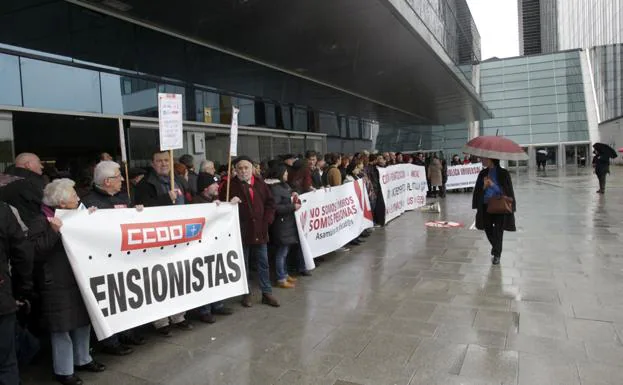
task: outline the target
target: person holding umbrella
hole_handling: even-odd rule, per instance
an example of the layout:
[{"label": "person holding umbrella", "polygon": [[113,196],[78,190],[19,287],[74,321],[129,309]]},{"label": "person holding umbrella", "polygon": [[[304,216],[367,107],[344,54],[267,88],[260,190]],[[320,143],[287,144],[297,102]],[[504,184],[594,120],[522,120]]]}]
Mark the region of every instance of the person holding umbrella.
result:
[{"label": "person holding umbrella", "polygon": [[505,169],[501,167],[499,159],[516,160],[526,160],[528,157],[520,146],[506,138],[494,136],[483,136],[471,140],[464,148],[464,152],[481,157],[484,168],[478,176],[473,193],[472,208],[476,210],[476,228],[484,231],[492,247],[491,252],[493,265],[499,265],[501,257],[504,231],[516,231],[515,217],[516,201],[510,173]]},{"label": "person holding umbrella", "polygon": [[609,172],[610,158],[616,158],[617,154],[615,150],[609,146],[603,143],[595,143],[593,146],[595,156],[593,161],[594,171],[598,179],[599,185],[599,190],[596,192],[599,194],[605,194],[606,180],[606,176]]}]

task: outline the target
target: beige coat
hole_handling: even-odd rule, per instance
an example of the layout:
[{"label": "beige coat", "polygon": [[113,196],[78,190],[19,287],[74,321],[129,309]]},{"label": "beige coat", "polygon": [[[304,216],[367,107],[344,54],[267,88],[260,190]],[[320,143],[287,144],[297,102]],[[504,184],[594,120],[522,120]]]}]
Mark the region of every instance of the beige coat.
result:
[{"label": "beige coat", "polygon": [[430,180],[431,186],[442,186],[442,162],[438,159],[432,159],[429,165],[428,170],[428,177]]}]

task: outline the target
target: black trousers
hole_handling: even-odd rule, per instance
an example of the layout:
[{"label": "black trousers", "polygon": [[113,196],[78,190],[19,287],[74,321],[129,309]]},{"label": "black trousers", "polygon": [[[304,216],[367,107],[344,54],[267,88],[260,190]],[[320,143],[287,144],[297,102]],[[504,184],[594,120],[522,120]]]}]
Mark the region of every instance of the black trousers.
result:
[{"label": "black trousers", "polygon": [[14,312],[10,314],[0,315],[0,385],[17,385],[20,383],[18,365],[16,354],[16,316]]},{"label": "black trousers", "polygon": [[490,214],[486,212],[486,206],[485,204],[484,213],[484,227],[486,235],[492,247],[491,251],[491,255],[494,256],[501,257],[503,241],[504,225],[504,215],[500,214]]},{"label": "black trousers", "polygon": [[599,190],[603,192],[605,192],[606,186],[606,173],[598,173],[596,174],[599,182]]}]

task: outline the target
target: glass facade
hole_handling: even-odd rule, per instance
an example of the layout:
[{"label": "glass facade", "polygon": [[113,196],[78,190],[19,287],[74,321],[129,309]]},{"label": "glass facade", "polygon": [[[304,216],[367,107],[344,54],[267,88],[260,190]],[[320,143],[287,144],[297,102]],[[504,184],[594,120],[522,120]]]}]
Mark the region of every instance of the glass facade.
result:
[{"label": "glass facade", "polygon": [[157,117],[157,94],[162,92],[182,94],[184,99],[183,112],[186,120],[210,123],[230,124],[231,120],[231,105],[240,107],[239,124],[246,126],[257,126],[305,132],[322,132],[329,136],[358,139],[370,139],[359,127],[372,124],[366,120],[355,117],[347,118],[329,113],[319,113],[307,108],[260,101],[246,97],[231,96],[207,87],[187,88],[182,81],[160,79],[154,76],[142,75],[124,75],[112,70],[108,71],[97,67],[69,62],[65,64],[58,58],[51,59],[43,56],[35,59],[30,51],[30,58],[0,52],[0,106],[15,106],[57,111],[152,117]]},{"label": "glass facade", "polygon": [[597,100],[597,106],[599,110],[599,118],[601,122],[611,120],[623,116],[623,44],[595,47],[590,50],[591,60],[593,72],[593,78]]},{"label": "glass facade", "polygon": [[467,123],[451,125],[439,126],[424,125],[408,126],[381,125],[380,133],[377,139],[377,148],[381,151],[394,151],[409,152],[422,150],[427,151],[433,150],[440,151],[447,160],[454,154],[462,154],[461,149],[468,140],[469,129]]},{"label": "glass facade", "polygon": [[623,43],[623,0],[558,0],[558,49],[562,50]]},{"label": "glass facade", "polygon": [[566,50],[623,43],[623,0],[519,0],[519,16],[520,52],[525,55],[556,52]]},{"label": "glass facade", "polygon": [[471,78],[464,70],[465,66],[459,67],[460,65],[478,63],[481,59],[480,36],[468,6],[466,0],[404,0],[428,30],[433,38],[438,42],[464,77],[471,82]]},{"label": "glass facade", "polygon": [[496,118],[482,121],[481,128],[483,135],[503,135],[523,145],[566,142],[589,141],[589,134],[580,58],[580,50],[553,54],[514,58],[481,63],[481,96]]}]

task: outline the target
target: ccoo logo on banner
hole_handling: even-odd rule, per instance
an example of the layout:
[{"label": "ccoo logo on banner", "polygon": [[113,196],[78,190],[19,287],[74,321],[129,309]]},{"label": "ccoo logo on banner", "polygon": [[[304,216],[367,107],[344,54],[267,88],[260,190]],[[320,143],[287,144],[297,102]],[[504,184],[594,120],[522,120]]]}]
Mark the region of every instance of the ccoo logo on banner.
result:
[{"label": "ccoo logo on banner", "polygon": [[98,210],[90,215],[87,210],[56,211],[63,221],[61,230],[63,243],[97,336],[102,339],[124,330],[213,302],[248,293],[237,206],[228,204],[205,204],[201,205],[146,208],[141,212],[131,209]]},{"label": "ccoo logo on banner", "polygon": [[367,191],[362,180],[356,181],[327,189],[321,189],[300,195],[302,206],[295,214],[299,235],[300,243],[308,270],[316,267],[313,259],[336,250],[348,243],[360,235],[362,231],[373,226],[372,214]]},{"label": "ccoo logo on banner", "polygon": [[377,169],[379,174],[381,189],[386,211],[385,216],[385,224],[401,215],[406,211],[413,210],[422,206],[426,203],[426,194],[428,190],[425,168],[411,164],[399,164]]}]

